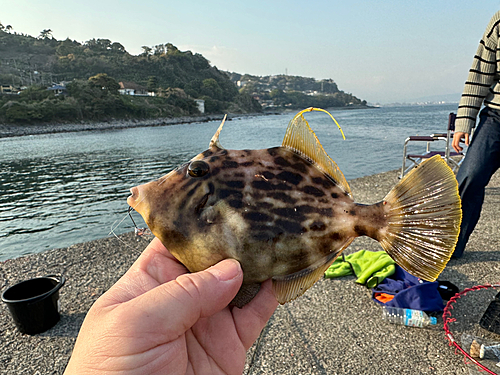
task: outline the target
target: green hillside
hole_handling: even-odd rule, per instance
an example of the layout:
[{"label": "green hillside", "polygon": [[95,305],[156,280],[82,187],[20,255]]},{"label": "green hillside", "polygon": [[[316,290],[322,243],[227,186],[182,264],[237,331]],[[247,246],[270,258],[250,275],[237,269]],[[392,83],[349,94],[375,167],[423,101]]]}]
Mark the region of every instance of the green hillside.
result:
[{"label": "green hillside", "polygon": [[[182,116],[200,114],[195,99],[203,99],[205,113],[252,113],[262,111],[261,103],[269,107],[269,100],[275,108],[300,108],[318,103],[324,107],[349,105],[355,99],[356,105],[362,102],[346,93],[341,99],[332,97],[339,94],[336,84],[327,83],[330,92],[315,98],[299,91],[311,83],[309,78],[284,76],[285,81],[293,81],[295,86],[285,85],[280,89],[259,91],[253,90],[253,86],[238,88],[234,80],[240,75],[220,71],[200,54],[189,51],[182,52],[171,43],[142,47],[143,53],[131,56],[119,42],[113,42],[107,39],[94,39],[81,43],[68,39],[60,41],[52,37],[51,30],[43,30],[38,37],[16,33],[11,27],[0,24],[0,85],[0,122],[17,123],[146,118]],[[144,96],[119,95],[125,85],[142,90]],[[55,84],[62,84],[62,89],[58,90]]]}]

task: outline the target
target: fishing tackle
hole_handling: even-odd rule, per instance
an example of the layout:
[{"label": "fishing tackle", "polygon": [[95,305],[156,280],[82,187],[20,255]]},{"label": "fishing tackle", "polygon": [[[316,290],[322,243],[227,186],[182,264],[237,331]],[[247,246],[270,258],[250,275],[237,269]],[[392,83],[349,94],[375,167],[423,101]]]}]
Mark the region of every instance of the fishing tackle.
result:
[{"label": "fishing tackle", "polygon": [[149,228],[139,228],[135,222],[132,216],[131,211],[136,211],[133,209],[134,208],[129,206],[128,210],[128,214],[134,226],[134,231],[136,236],[150,235],[152,234]]}]

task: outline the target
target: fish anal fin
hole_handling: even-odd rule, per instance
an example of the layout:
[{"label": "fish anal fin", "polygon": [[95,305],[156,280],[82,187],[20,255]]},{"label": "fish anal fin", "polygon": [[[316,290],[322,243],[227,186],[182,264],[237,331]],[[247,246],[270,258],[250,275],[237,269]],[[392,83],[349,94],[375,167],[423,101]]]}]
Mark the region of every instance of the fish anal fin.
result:
[{"label": "fish anal fin", "polygon": [[[351,191],[346,179],[335,162],[329,157],[315,134],[302,114],[302,111],[290,121],[283,141],[282,146],[290,149],[314,163],[321,171],[329,176],[347,193],[351,196]],[[309,110],[317,110],[313,108]]]},{"label": "fish anal fin", "polygon": [[277,300],[280,304],[284,304],[293,300],[300,296],[323,276],[325,272],[333,262],[340,252],[341,251],[336,251],[320,261],[302,270],[292,274],[283,276],[274,276],[272,279],[272,286],[273,292]]}]

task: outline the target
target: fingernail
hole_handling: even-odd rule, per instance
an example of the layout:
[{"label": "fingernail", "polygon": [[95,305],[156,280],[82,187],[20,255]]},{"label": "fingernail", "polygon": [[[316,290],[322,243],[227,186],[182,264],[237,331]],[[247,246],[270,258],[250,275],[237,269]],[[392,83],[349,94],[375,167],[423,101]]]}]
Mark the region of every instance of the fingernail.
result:
[{"label": "fingernail", "polygon": [[239,262],[233,259],[226,259],[211,267],[207,271],[214,275],[219,281],[229,281],[235,278],[240,275],[241,271],[241,266]]}]

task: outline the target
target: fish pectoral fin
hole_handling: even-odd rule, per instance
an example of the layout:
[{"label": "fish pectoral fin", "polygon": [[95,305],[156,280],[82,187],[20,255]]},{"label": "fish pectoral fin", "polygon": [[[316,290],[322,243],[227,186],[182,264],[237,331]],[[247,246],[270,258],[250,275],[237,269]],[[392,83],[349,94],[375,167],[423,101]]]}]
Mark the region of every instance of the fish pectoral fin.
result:
[{"label": "fish pectoral fin", "polygon": [[338,251],[329,255],[325,258],[314,264],[302,270],[292,274],[283,276],[276,276],[272,278],[273,285],[272,286],[274,295],[279,303],[283,304],[293,300],[300,296],[323,276],[326,271],[340,253]]},{"label": "fish pectoral fin", "polygon": [[326,112],[335,120],[331,114],[321,109],[315,108],[310,108],[300,112],[290,121],[283,141],[282,146],[290,149],[302,156],[307,158],[314,163],[316,167],[335,181],[337,186],[341,187],[345,192],[351,195],[351,191],[349,186],[345,177],[335,162],[329,156],[324,149],[320,142],[304,117],[302,113],[313,110]]}]

